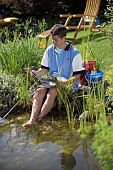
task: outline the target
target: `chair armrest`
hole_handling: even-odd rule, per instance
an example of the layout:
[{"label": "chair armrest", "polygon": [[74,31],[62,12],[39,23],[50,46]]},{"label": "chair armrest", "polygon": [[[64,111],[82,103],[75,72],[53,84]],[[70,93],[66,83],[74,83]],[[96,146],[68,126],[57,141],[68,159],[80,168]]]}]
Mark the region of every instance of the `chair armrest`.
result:
[{"label": "chair armrest", "polygon": [[13,22],[18,20],[20,18],[12,17],[8,17],[3,19],[5,23],[6,22]]},{"label": "chair armrest", "polygon": [[82,14],[60,14],[60,17],[63,17],[61,18],[66,17],[70,17],[70,18],[74,17],[74,18],[78,17],[82,17],[84,15]]},{"label": "chair armrest", "polygon": [[60,17],[67,17],[72,16],[72,14],[60,14]]},{"label": "chair armrest", "polygon": [[36,36],[40,38],[45,38],[51,35],[51,29],[49,30],[44,31],[38,35]]},{"label": "chair armrest", "polygon": [[79,17],[83,17],[83,14],[73,14],[74,19],[75,18]]}]

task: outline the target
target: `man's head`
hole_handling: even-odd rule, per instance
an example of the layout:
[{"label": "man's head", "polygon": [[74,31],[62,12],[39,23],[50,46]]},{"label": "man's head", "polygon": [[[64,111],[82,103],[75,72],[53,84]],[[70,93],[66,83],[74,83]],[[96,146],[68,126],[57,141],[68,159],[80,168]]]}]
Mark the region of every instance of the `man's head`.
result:
[{"label": "man's head", "polygon": [[57,47],[61,48],[65,48],[66,44],[65,39],[66,39],[66,35],[67,31],[65,27],[64,26],[60,24],[58,24],[54,25],[51,29],[51,32],[53,44]]},{"label": "man's head", "polygon": [[65,37],[67,32],[66,27],[60,24],[58,24],[54,25],[51,29],[51,33],[53,36],[57,36],[62,39],[64,37]]}]

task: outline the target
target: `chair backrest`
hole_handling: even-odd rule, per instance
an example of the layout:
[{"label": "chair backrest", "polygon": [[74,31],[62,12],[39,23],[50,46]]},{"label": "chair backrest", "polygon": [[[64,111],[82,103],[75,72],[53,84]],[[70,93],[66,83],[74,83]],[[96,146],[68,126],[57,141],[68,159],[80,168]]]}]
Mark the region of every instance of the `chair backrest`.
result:
[{"label": "chair backrest", "polygon": [[87,0],[86,5],[85,11],[84,12],[84,16],[95,16],[96,17],[98,13],[100,4],[100,0]]}]

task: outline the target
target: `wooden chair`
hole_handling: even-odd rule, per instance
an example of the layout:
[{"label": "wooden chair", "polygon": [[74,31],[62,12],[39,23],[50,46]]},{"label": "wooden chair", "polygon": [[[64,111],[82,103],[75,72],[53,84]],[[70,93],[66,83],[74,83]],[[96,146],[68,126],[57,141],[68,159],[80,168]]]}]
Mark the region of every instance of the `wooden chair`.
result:
[{"label": "wooden chair", "polygon": [[10,24],[11,24],[18,20],[20,18],[12,17],[2,18],[1,14],[0,16],[0,30],[2,30],[2,27],[7,26]]},{"label": "wooden chair", "polygon": [[12,23],[18,20],[20,18],[12,17],[2,18],[2,16],[0,16],[0,24],[1,26],[6,25],[10,23]]},{"label": "wooden chair", "polygon": [[[2,18],[1,14],[0,16],[0,31],[1,35],[0,36],[1,36],[0,41],[4,42],[6,38],[6,34],[4,33],[4,29],[6,26],[8,30],[9,32],[9,30],[14,23],[15,22],[20,18],[12,17]],[[10,35],[10,37],[11,37],[11,36]],[[4,38],[3,39],[3,37],[4,37]]]},{"label": "wooden chair", "polygon": [[[73,44],[79,31],[85,29],[85,28],[89,28],[91,32],[92,31],[100,31],[101,29],[102,28],[97,28],[94,24],[96,18],[98,14],[100,3],[101,0],[87,0],[86,3],[86,5],[85,10],[83,14],[61,14],[60,17],[62,18],[64,18],[62,17],[67,18],[64,25],[67,29],[68,30],[75,30],[74,36],[70,38],[67,38],[67,40],[71,40]],[[49,39],[50,34],[50,30],[47,30],[43,32],[37,36],[40,40],[41,42],[42,38],[46,38],[46,46],[47,48],[47,44]],[[79,22],[77,26],[69,26],[69,24],[73,18],[76,19],[76,18],[80,18]],[[87,25],[83,24],[86,22],[90,23]]]},{"label": "wooden chair", "polygon": [[[89,28],[91,32],[92,31],[100,31],[101,29],[95,26],[94,23],[98,14],[100,3],[101,0],[87,0],[86,3],[86,5],[85,10],[83,14],[61,14],[60,16],[61,18],[65,17],[67,18],[64,25],[67,29],[68,30],[75,30],[74,36],[71,38],[67,38],[67,39],[72,41],[73,44],[79,31],[85,29],[85,28]],[[79,18],[80,18],[78,25],[72,26],[69,25],[71,21],[74,17],[74,19]],[[90,23],[86,25],[83,23],[88,23],[86,22]]]},{"label": "wooden chair", "polygon": [[36,36],[38,37],[40,42],[41,42],[42,38],[45,38],[46,40],[45,48],[47,48],[47,46],[50,34],[51,34],[50,31],[52,30],[47,30],[38,35]]}]

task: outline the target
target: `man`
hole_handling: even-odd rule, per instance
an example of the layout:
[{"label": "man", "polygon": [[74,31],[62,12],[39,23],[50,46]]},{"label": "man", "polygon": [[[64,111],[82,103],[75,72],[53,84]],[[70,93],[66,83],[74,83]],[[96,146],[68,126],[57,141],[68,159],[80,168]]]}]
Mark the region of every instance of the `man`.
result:
[{"label": "man", "polygon": [[[40,69],[36,71],[32,69],[32,71],[35,75],[40,76],[48,73],[49,72],[51,77],[52,76],[56,76],[62,88],[63,88],[69,84],[72,84],[73,88],[77,90],[80,80],[80,76],[85,70],[82,63],[82,58],[79,51],[72,45],[68,42],[66,40],[66,29],[63,25],[59,24],[57,24],[52,27],[51,31],[52,39],[53,44],[51,45],[46,49],[42,59],[41,65]],[[43,86],[40,86],[36,91],[34,95],[32,109],[30,120],[22,126],[27,128],[29,127],[41,118],[48,114],[52,108],[54,104],[55,99],[57,95],[57,88],[55,87],[48,88]]]}]

